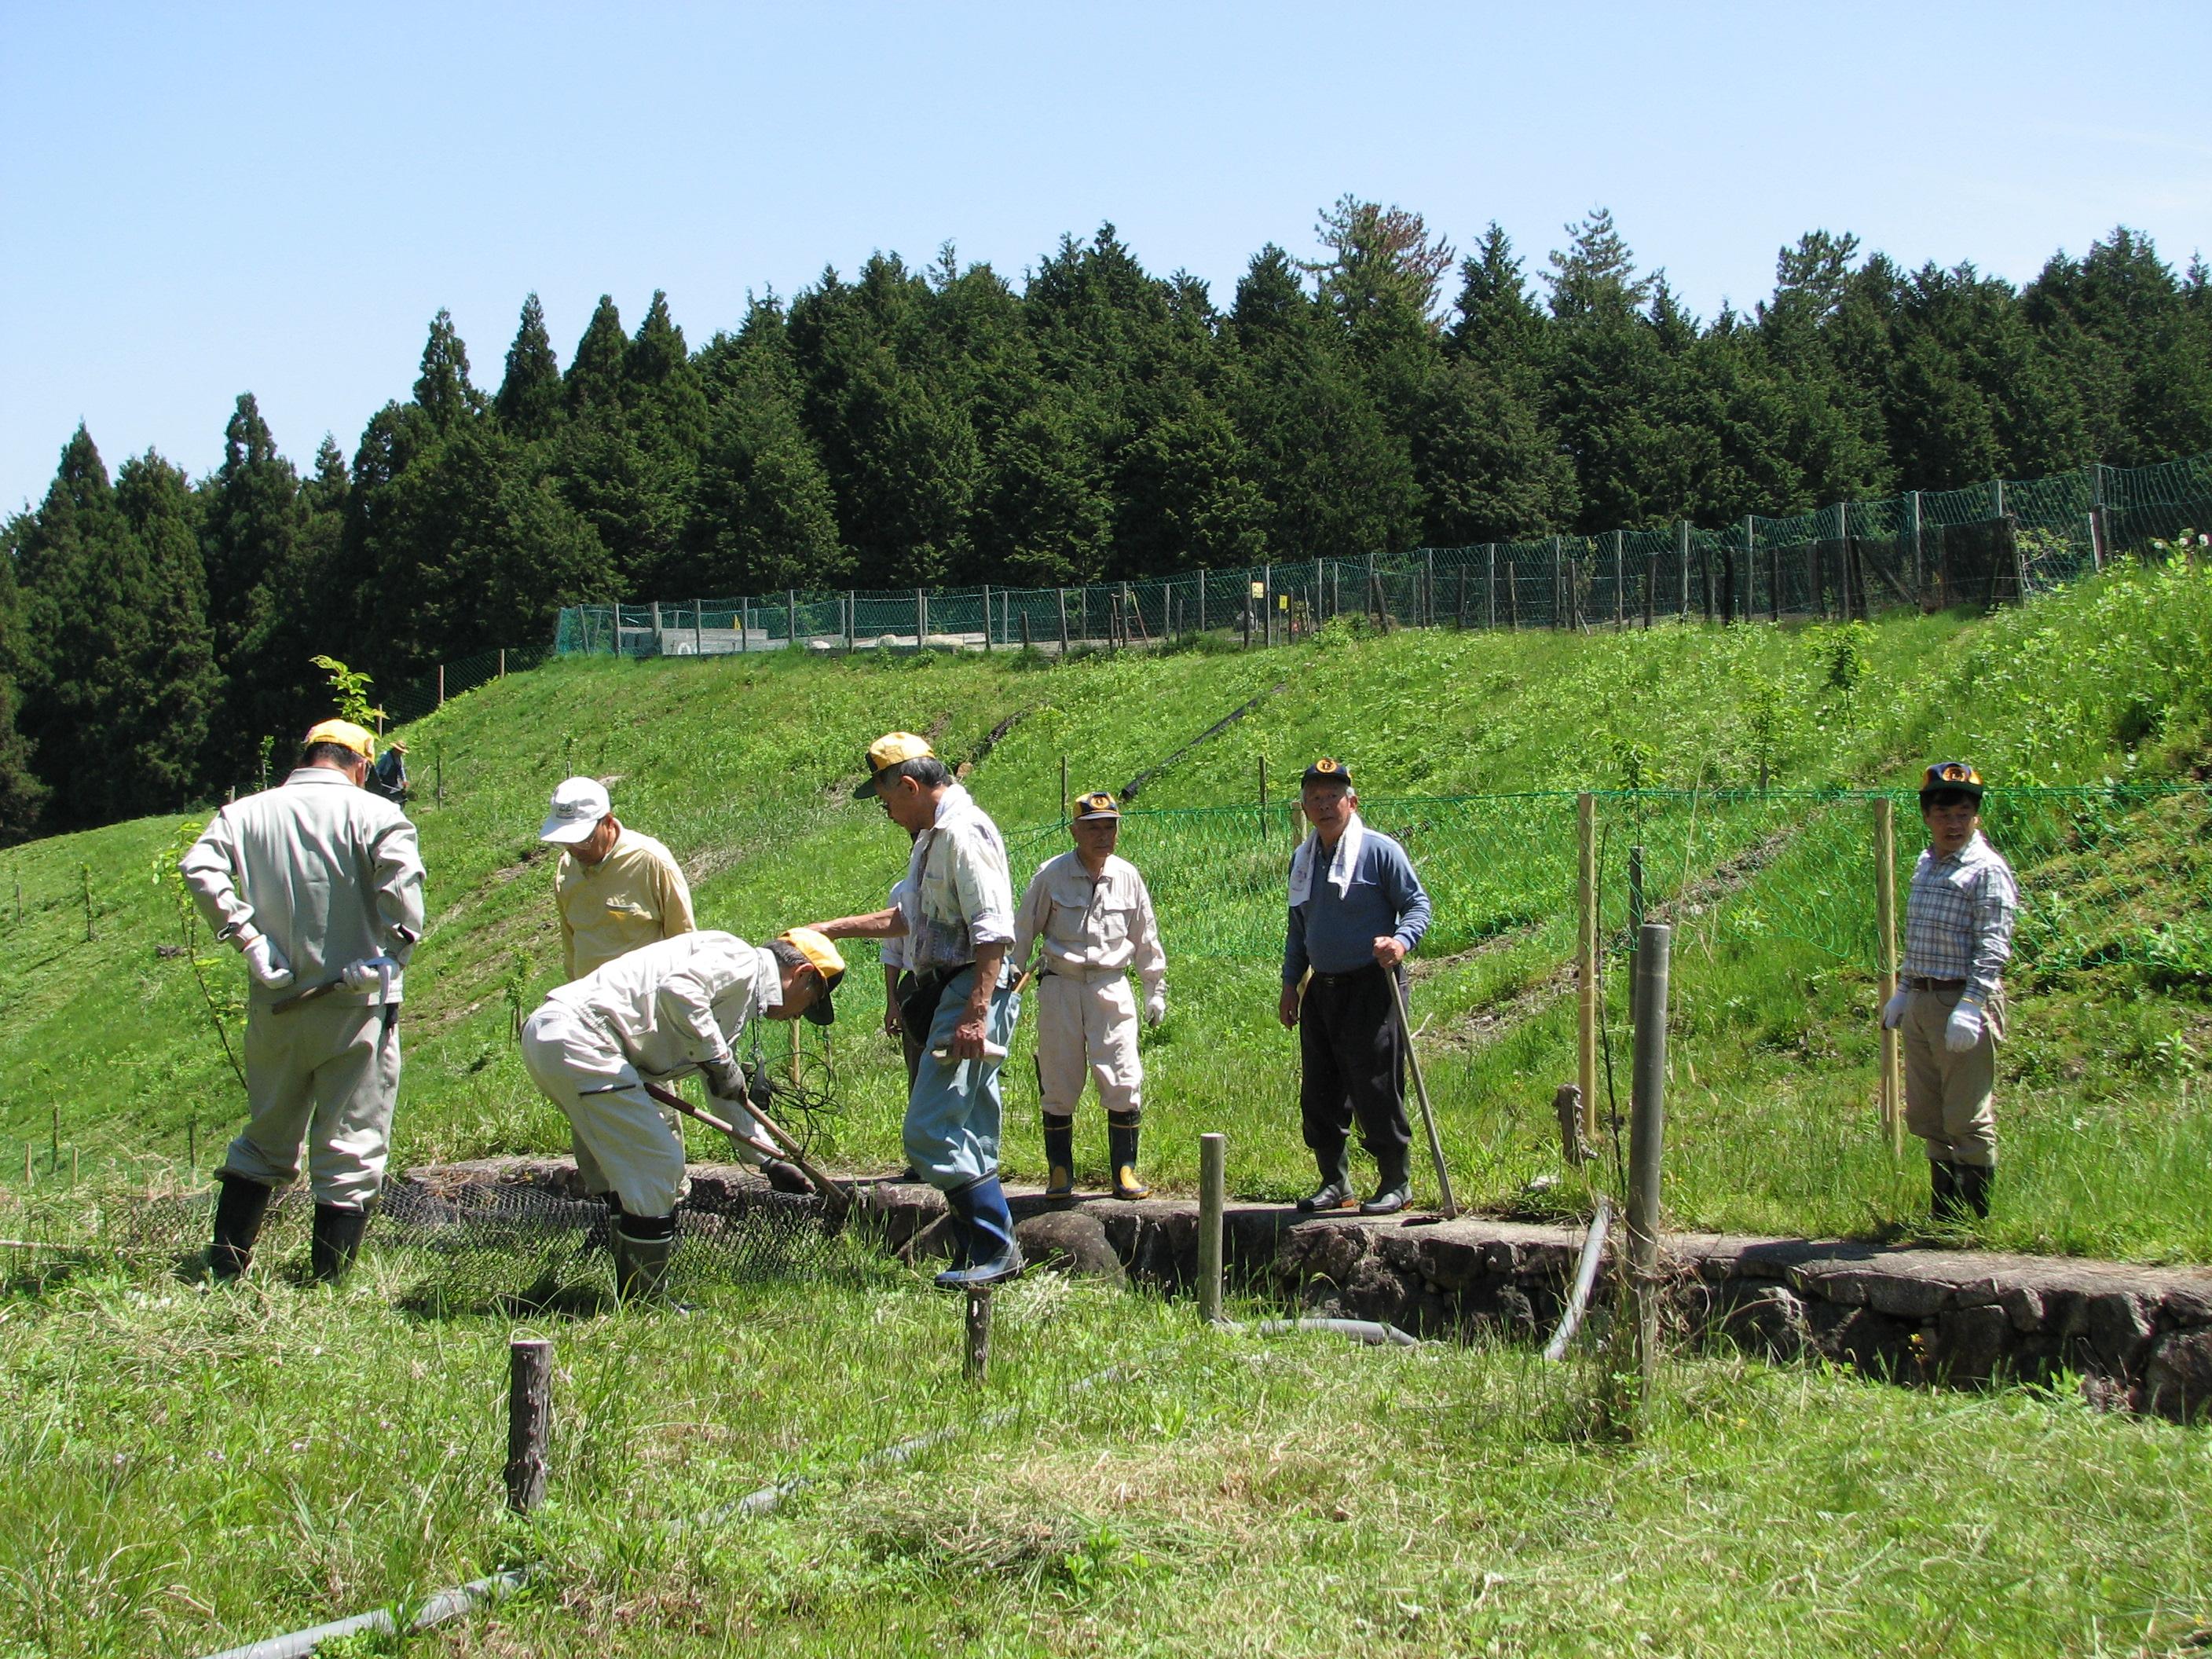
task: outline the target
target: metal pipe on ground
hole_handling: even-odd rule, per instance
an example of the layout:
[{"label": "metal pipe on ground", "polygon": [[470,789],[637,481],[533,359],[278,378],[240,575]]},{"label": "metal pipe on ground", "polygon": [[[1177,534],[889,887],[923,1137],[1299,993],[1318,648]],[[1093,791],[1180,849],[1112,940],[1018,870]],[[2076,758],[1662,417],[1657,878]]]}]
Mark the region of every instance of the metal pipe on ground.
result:
[{"label": "metal pipe on ground", "polygon": [[1569,1301],[1557,1328],[1541,1354],[1547,1362],[1560,1362],[1580,1328],[1602,1256],[1613,1212],[1610,1199],[1600,1194],[1595,1212],[1585,1237]]}]

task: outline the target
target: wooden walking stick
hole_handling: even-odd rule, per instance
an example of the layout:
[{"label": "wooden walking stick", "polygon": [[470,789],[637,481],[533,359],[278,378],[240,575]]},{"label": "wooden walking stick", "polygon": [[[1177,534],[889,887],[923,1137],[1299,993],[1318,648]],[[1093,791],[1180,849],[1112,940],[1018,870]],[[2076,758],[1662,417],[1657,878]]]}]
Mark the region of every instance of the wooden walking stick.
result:
[{"label": "wooden walking stick", "polygon": [[1442,1211],[1446,1220],[1456,1218],[1458,1211],[1451,1188],[1439,1136],[1415,1046],[1404,996],[1395,968],[1385,969],[1401,1029],[1406,1034],[1407,1054],[1439,1188]]}]

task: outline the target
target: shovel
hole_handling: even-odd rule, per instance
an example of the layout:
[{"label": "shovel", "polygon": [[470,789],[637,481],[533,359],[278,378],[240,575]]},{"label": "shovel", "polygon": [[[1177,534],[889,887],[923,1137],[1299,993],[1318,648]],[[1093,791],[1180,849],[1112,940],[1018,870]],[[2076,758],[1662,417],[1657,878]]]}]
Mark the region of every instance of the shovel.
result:
[{"label": "shovel", "polygon": [[[787,1133],[756,1109],[747,1109],[782,1156],[802,1172],[824,1202],[826,1219],[832,1232],[842,1228],[848,1216],[853,1200],[850,1190],[819,1170]],[[749,1139],[732,1123],[692,1104],[674,1091],[643,1079],[644,1091],[656,1101],[735,1139]]]},{"label": "shovel", "polygon": [[1407,1049],[1439,1188],[1443,1218],[1448,1220],[1455,1218],[1458,1213],[1416,1048],[1413,1041],[1412,1030],[1402,991],[1395,969],[1385,969],[1401,1030],[1407,1033]]}]

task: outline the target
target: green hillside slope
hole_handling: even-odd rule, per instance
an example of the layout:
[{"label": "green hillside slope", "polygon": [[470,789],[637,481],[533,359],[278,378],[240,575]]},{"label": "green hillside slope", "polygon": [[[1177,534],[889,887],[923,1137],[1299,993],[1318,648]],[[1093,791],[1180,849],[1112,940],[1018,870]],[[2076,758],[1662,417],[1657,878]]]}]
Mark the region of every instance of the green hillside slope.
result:
[{"label": "green hillside slope", "polygon": [[[533,835],[551,785],[573,770],[605,778],[624,819],[666,840],[693,878],[702,921],[760,939],[785,925],[877,904],[902,866],[904,840],[872,805],[848,799],[866,742],[890,726],[927,732],[1008,832],[1019,879],[1057,849],[1061,757],[1075,789],[1144,782],[1122,839],[1159,898],[1171,957],[1170,1018],[1148,1042],[1148,1157],[1170,1183],[1190,1178],[1200,1129],[1227,1128],[1234,1186],[1285,1196],[1309,1176],[1296,1131],[1294,1043],[1273,1021],[1283,864],[1297,770],[1324,751],[1352,763],[1376,823],[1407,836],[1436,894],[1439,918],[1419,965],[1415,1008],[1455,1168],[1476,1202],[1510,1203],[1530,1178],[1559,1172],[1549,1098],[1572,1073],[1572,791],[1608,790],[1603,803],[1608,929],[1620,922],[1628,842],[1650,846],[1652,892],[1678,900],[1678,1025],[1668,1199],[1683,1224],[1808,1231],[1905,1225],[1925,1203],[1914,1161],[1894,1162],[1873,1128],[1873,994],[1865,806],[1794,792],[1910,784],[1926,755],[1968,752],[2002,787],[2184,777],[2205,749],[2212,581],[2179,568],[2101,578],[2017,613],[1895,617],[1871,625],[1569,635],[1330,631],[1304,646],[1246,653],[1200,647],[1051,666],[1013,656],[563,661],[474,690],[407,729],[434,921],[410,979],[398,1152],[407,1161],[565,1146],[565,1125],[522,1076],[509,1029],[557,978],[550,863]],[[2203,798],[1993,797],[1991,835],[2015,853],[2039,908],[2018,981],[2004,1127],[2010,1162],[1990,1239],[2073,1249],[2212,1258],[2212,1224],[2192,1194],[2212,1145],[2197,1082],[2212,972]],[[241,1111],[168,881],[180,826],[161,819],[33,843],[0,860],[0,1172],[65,1179],[71,1146],[95,1164],[211,1164]],[[852,1168],[896,1160],[896,1050],[877,1030],[878,975],[860,960],[833,1040],[843,1108],[826,1151]],[[1009,1071],[1009,1165],[1036,1173],[1035,1094],[1022,1047]],[[206,987],[235,1041],[240,965],[199,930]],[[1103,1130],[1087,1115],[1079,1145],[1095,1167]],[[1191,741],[1248,702],[1250,712],[1194,749]],[[1917,848],[1907,801],[1899,856]]]}]

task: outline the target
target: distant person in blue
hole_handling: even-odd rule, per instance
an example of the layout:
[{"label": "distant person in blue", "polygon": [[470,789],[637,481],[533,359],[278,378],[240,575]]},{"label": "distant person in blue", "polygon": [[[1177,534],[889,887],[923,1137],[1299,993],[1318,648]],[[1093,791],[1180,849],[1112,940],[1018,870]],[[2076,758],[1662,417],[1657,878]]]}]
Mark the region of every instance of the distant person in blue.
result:
[{"label": "distant person in blue", "polygon": [[[1410,1133],[1404,1097],[1407,1035],[1395,1011],[1388,974],[1405,983],[1404,959],[1418,945],[1431,921],[1431,902],[1400,843],[1365,826],[1356,809],[1357,793],[1346,765],[1323,757],[1307,769],[1302,781],[1301,807],[1312,829],[1290,865],[1287,934],[1279,1018],[1300,1032],[1303,1134],[1320,1168],[1320,1186],[1297,1206],[1305,1214],[1357,1208],[1364,1214],[1393,1214],[1410,1203]],[[1351,1182],[1346,1152],[1355,1118],[1380,1174],[1375,1196],[1358,1205]]]}]

